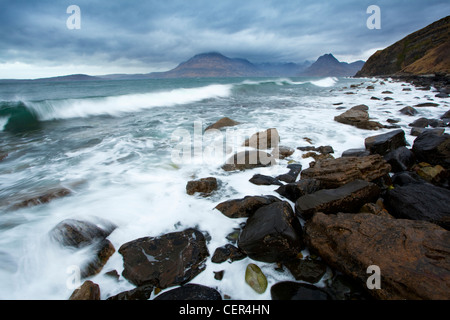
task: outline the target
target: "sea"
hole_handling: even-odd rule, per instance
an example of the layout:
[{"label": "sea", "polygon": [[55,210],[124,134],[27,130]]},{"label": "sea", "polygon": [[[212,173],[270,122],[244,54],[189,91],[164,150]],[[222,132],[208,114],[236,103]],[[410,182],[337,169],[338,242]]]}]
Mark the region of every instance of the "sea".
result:
[{"label": "sea", "polygon": [[[333,118],[353,106],[364,104],[368,106],[371,119],[386,125],[393,121],[405,131],[408,142],[412,147],[415,137],[411,136],[409,124],[418,117],[438,118],[449,109],[449,100],[436,98],[434,92],[420,90],[409,84],[386,79],[325,77],[321,78],[218,78],[84,81],[0,81],[0,156],[4,157],[0,162],[0,300],[67,300],[78,284],[73,271],[95,254],[91,246],[77,250],[62,246],[50,236],[51,230],[64,219],[82,220],[101,225],[108,222],[117,226],[108,238],[116,250],[98,275],[88,278],[100,286],[102,300],[135,287],[124,278],[107,276],[108,272],[114,270],[120,275],[123,270],[123,258],[117,251],[123,243],[143,237],[153,237],[194,227],[207,235],[210,256],[217,248],[230,243],[226,236],[245,225],[245,219],[230,219],[215,209],[216,205],[226,200],[242,198],[249,195],[271,195],[282,197],[275,192],[276,186],[257,186],[248,181],[255,174],[274,176],[288,172],[287,163],[299,163],[306,169],[313,158],[303,158],[304,152],[295,148],[305,146],[333,146],[335,158],[347,149],[364,148],[364,138],[392,130],[367,131],[336,122]],[[230,263],[214,264],[209,257],[206,263],[206,269],[190,282],[218,289],[223,297],[238,300],[269,300],[271,286],[280,281],[296,281],[287,269],[281,270],[275,265],[247,259]],[[276,128],[280,136],[280,145],[296,149],[294,154],[273,166],[238,172],[226,172],[220,168],[232,154],[246,149],[242,143],[253,134],[270,128]],[[187,181],[214,176],[220,181],[220,188],[208,197],[186,194]],[[269,286],[263,294],[256,293],[245,281],[245,269],[249,263],[256,263],[266,276]],[[56,188],[68,188],[72,194],[42,204],[18,208],[16,204]],[[227,116],[241,124],[205,133],[204,128]],[[419,115],[412,117],[399,113],[402,108],[430,101],[438,103],[438,107],[417,108]],[[317,286],[322,288],[334,272],[329,269]],[[221,281],[213,277],[217,271],[225,271]],[[308,258],[309,252],[306,248],[302,255]]]}]

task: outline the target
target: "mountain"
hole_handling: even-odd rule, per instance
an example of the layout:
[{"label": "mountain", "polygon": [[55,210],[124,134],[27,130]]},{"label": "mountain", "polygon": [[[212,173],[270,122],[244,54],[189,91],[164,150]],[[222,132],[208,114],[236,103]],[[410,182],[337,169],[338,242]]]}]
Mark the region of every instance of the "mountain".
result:
[{"label": "mountain", "polygon": [[308,68],[298,75],[305,76],[330,77],[330,76],[337,77],[353,76],[364,66],[364,61],[358,61],[351,63],[341,62],[337,59],[331,54],[326,54],[322,56]]},{"label": "mountain", "polygon": [[420,75],[438,73],[443,73],[450,74],[450,15],[433,23],[426,27],[407,36],[384,50],[380,50],[371,56],[362,69],[357,75],[362,77],[371,76],[400,75]]},{"label": "mountain", "polygon": [[74,74],[72,75],[60,76],[47,78],[43,78],[35,79],[34,81],[82,81],[88,81],[101,80],[101,78],[100,77],[85,75],[87,74]]},{"label": "mountain", "polygon": [[148,78],[182,78],[205,77],[239,77],[250,76],[255,77],[262,76],[263,72],[257,67],[255,65],[244,59],[233,59],[216,52],[209,53],[205,53],[199,54],[184,62],[177,66],[176,68],[166,72],[159,72],[148,74]]}]

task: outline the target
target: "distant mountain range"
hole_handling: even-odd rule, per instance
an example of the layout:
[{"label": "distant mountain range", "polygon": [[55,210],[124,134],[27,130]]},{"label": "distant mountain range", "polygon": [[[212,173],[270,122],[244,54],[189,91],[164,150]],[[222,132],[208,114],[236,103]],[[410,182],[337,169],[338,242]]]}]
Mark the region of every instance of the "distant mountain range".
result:
[{"label": "distant mountain range", "polygon": [[440,73],[450,75],[450,15],[437,21],[422,29],[411,34],[385,49],[378,51],[372,55],[362,69],[358,72],[357,76],[365,77],[367,76],[422,75]]},{"label": "distant mountain range", "polygon": [[49,78],[36,79],[36,81],[78,81],[103,80],[148,79],[187,78],[216,77],[284,77],[307,76],[311,77],[348,76],[353,76],[361,69],[364,64],[363,60],[352,63],[339,62],[332,54],[326,54],[313,63],[306,61],[302,63],[263,63],[255,64],[245,59],[237,58],[230,58],[216,52],[199,54],[180,64],[174,69],[164,72],[156,72],[145,74],[114,74],[99,76],[91,76],[80,74]]},{"label": "distant mountain range", "polygon": [[365,63],[364,61],[358,61],[351,63],[341,62],[336,59],[332,54],[326,54],[320,57],[319,57],[317,61],[312,64],[311,66],[301,73],[301,75],[306,76],[331,77],[329,76],[339,77],[343,77],[354,76],[357,72],[361,70]]}]

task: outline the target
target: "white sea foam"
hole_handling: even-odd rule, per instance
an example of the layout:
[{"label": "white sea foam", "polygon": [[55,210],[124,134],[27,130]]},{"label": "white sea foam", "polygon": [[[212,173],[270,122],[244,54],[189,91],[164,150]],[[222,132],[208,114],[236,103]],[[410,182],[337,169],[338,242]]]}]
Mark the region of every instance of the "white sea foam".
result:
[{"label": "white sea foam", "polygon": [[339,80],[335,77],[328,77],[326,78],[314,81],[311,81],[311,85],[312,84],[319,87],[331,87],[335,85],[338,81]]}]

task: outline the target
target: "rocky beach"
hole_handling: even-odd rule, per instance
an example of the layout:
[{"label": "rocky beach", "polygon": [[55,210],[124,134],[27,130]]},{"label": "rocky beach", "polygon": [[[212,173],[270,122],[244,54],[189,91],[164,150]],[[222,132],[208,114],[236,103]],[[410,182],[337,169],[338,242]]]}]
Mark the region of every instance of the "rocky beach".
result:
[{"label": "rocky beach", "polygon": [[[345,150],[340,145],[318,145],[308,136],[297,144],[286,144],[276,127],[257,132],[244,141],[243,148],[219,167],[217,176],[207,176],[185,181],[185,193],[195,201],[210,203],[211,214],[238,221],[239,227],[217,242],[225,245],[212,247],[210,241],[218,236],[194,227],[162,234],[150,235],[114,245],[108,238],[113,232],[120,232],[120,227],[106,219],[96,223],[73,219],[63,220],[49,232],[50,237],[62,246],[77,251],[88,248],[94,253],[81,269],[82,286],[69,295],[72,300],[97,299],[120,300],[160,299],[195,300],[234,299],[233,292],[223,290],[219,285],[232,269],[228,267],[234,264],[247,265],[242,281],[257,294],[270,293],[272,299],[332,300],[375,299],[404,300],[414,299],[445,300],[450,299],[450,209],[449,202],[450,136],[445,132],[450,120],[449,113],[448,86],[437,87],[436,82],[414,82],[415,87],[398,79],[379,79],[371,78],[347,87],[334,87],[334,99],[345,98],[351,93],[355,101],[385,101],[386,119],[372,119],[372,108],[364,104],[352,106],[339,102],[333,107],[338,111],[333,121],[344,128],[353,127],[356,135],[362,132],[367,137],[359,142],[365,147]],[[237,179],[262,191],[222,201],[220,190]],[[405,106],[388,97],[395,94],[385,88],[394,85],[401,89],[400,93],[425,92],[426,100],[418,99],[414,106]],[[39,206],[58,198],[70,196],[70,191],[57,190],[18,202],[17,207]],[[105,295],[96,280],[99,274],[119,283],[128,282],[135,288]],[[368,289],[368,269],[377,265],[381,274],[381,289]],[[224,130],[242,123],[224,117],[207,129]],[[109,269],[108,260],[113,255],[124,263],[121,270]],[[283,274],[284,281],[274,281],[275,273]],[[213,276],[217,286],[202,280]],[[422,117],[423,110],[431,116]],[[362,93],[366,96],[362,99],[357,97]]]}]

